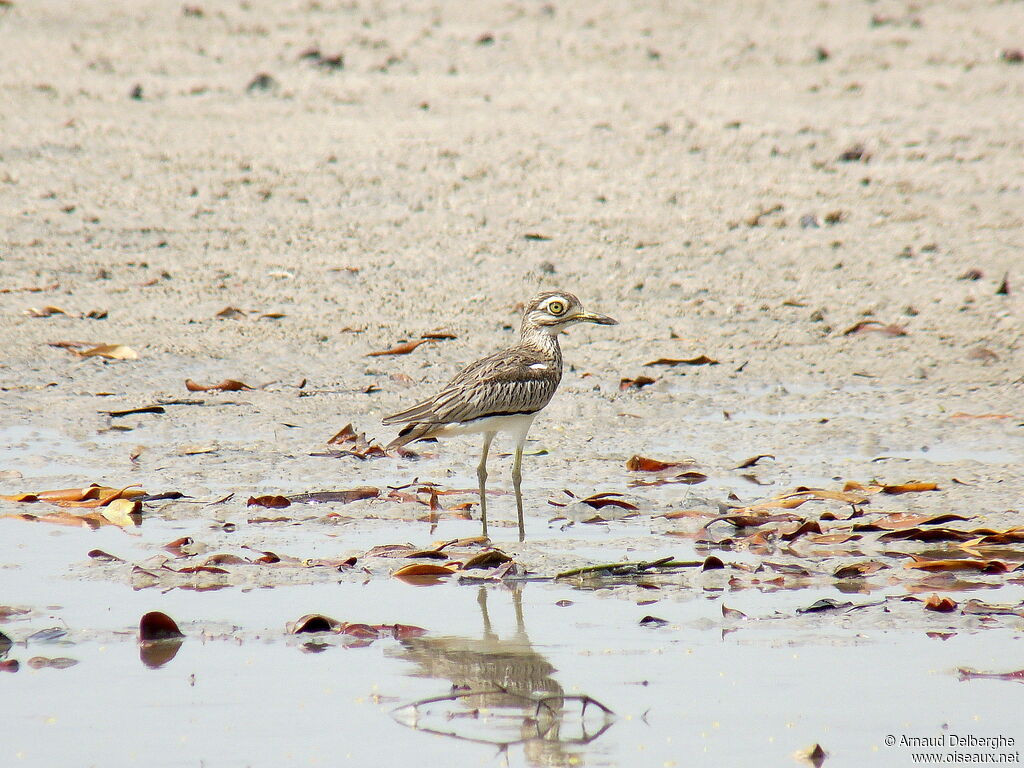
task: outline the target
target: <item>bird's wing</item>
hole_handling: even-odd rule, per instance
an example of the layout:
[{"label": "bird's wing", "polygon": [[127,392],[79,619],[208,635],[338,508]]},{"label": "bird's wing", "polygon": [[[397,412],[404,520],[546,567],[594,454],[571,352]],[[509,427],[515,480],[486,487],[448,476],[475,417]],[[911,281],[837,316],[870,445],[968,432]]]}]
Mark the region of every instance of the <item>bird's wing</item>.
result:
[{"label": "bird's wing", "polygon": [[464,422],[491,415],[535,412],[544,407],[550,400],[558,386],[561,372],[553,361],[531,350],[511,349],[476,361],[461,372],[438,394],[405,410],[387,417],[383,420],[384,424],[415,422],[446,423]]}]

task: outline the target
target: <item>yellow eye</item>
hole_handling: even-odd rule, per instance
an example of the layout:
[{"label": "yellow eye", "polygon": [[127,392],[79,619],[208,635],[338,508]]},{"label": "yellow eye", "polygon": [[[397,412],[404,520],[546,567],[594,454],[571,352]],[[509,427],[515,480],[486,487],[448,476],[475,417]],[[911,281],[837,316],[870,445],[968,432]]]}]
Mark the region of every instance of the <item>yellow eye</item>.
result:
[{"label": "yellow eye", "polygon": [[563,302],[555,300],[557,301],[552,301],[547,305],[547,309],[550,314],[557,316],[559,316],[564,313],[566,308]]}]

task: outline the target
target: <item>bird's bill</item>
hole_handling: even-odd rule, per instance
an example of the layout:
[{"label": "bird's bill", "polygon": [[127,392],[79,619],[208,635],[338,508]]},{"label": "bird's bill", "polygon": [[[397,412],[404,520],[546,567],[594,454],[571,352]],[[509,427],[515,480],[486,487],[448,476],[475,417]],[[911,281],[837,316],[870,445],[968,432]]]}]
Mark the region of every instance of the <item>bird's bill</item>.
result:
[{"label": "bird's bill", "polygon": [[615,325],[619,322],[608,316],[602,314],[587,312],[581,312],[573,318],[574,320],[603,325]]}]

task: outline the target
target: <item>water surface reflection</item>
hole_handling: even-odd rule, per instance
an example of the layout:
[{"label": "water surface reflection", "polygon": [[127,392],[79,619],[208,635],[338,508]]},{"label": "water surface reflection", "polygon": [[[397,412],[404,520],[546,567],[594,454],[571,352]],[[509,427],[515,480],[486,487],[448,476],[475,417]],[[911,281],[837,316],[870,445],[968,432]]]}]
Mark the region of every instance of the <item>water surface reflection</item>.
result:
[{"label": "water surface reflection", "polygon": [[412,677],[443,679],[451,683],[450,693],[403,706],[394,711],[395,720],[415,729],[462,740],[493,744],[504,750],[515,744],[523,744],[525,762],[532,766],[582,765],[580,748],[603,735],[613,723],[613,714],[604,705],[585,696],[567,695],[554,676],[557,670],[530,642],[524,617],[521,585],[510,590],[515,629],[503,638],[495,628],[488,609],[489,588],[480,586],[476,595],[482,624],[480,637],[454,636],[425,636],[407,639],[391,655],[413,663]]}]

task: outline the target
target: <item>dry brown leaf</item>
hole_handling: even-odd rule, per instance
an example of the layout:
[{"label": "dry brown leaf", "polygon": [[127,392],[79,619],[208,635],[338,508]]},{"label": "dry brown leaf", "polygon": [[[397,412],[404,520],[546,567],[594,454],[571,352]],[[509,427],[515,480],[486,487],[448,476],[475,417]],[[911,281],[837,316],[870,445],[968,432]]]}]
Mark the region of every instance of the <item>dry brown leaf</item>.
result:
[{"label": "dry brown leaf", "polygon": [[631,487],[646,487],[659,486],[667,484],[681,484],[692,485],[699,484],[707,480],[708,476],[700,472],[692,471],[688,471],[673,475],[669,474],[656,477],[650,480],[636,479],[630,480],[628,484]]},{"label": "dry brown leaf", "polygon": [[867,502],[868,497],[820,489],[798,488],[797,490],[739,509],[738,512],[747,513],[755,515],[770,509],[795,509],[812,500],[830,500],[841,501],[848,504],[862,504]]},{"label": "dry brown leaf", "polygon": [[502,551],[495,549],[490,549],[483,551],[472,557],[463,564],[462,570],[468,570],[482,568],[491,568],[512,561],[512,558]]},{"label": "dry brown leaf", "polygon": [[219,448],[218,443],[205,443],[201,444],[188,444],[180,446],[176,451],[179,456],[191,456],[215,453]]},{"label": "dry brown leaf", "polygon": [[402,579],[416,579],[424,577],[441,577],[448,576],[454,573],[457,568],[456,564],[444,566],[431,563],[414,563],[398,569],[391,576]]},{"label": "dry brown leaf", "polygon": [[901,484],[889,485],[864,485],[851,481],[844,484],[844,491],[850,491],[855,490],[867,494],[872,494],[883,493],[891,495],[898,495],[906,493],[916,492],[935,491],[940,489],[935,482],[910,482]]},{"label": "dry brown leaf", "polygon": [[911,554],[912,561],[905,563],[905,568],[936,572],[976,571],[984,573],[997,574],[1005,573],[1013,569],[1008,564],[998,560],[959,559],[944,559],[936,560],[928,559]]},{"label": "dry brown leaf", "polygon": [[440,548],[421,550],[414,550],[403,556],[412,559],[421,558],[441,560],[450,560],[449,556],[443,552]]},{"label": "dry brown leaf", "polygon": [[84,487],[42,491],[30,495],[35,496],[37,500],[52,503],[92,500],[108,497],[112,499],[118,497],[131,498],[144,495],[145,491],[137,490],[128,490],[135,487],[130,485],[127,489],[118,489],[93,483]]},{"label": "dry brown leaf", "polygon": [[59,307],[48,305],[39,309],[31,307],[23,311],[23,314],[33,318],[46,318],[58,314],[63,315],[67,315],[67,312]]},{"label": "dry brown leaf", "polygon": [[906,540],[921,541],[953,541],[966,542],[976,537],[972,532],[942,527],[928,528],[911,527],[888,531],[877,538],[879,542]]},{"label": "dry brown leaf", "polygon": [[[55,500],[55,505],[63,507],[88,508],[96,508],[105,506],[119,499],[134,499],[145,495],[145,491],[139,489],[137,483],[120,489],[105,487],[95,487],[95,494],[91,488],[89,493],[84,496],[84,500]],[[38,495],[44,500],[46,491]]]},{"label": "dry brown leaf", "polygon": [[735,467],[735,469],[743,469],[751,467],[757,464],[762,459],[766,458],[775,459],[775,456],[770,454],[757,454],[757,455],[747,458]]},{"label": "dry brown leaf", "polygon": [[586,498],[580,499],[580,501],[595,509],[601,509],[609,506],[616,507],[632,511],[637,511],[638,507],[630,502],[626,501],[622,498],[623,494],[612,492],[606,492],[592,495]]},{"label": "dry brown leaf", "polygon": [[351,442],[355,442],[358,440],[358,436],[354,428],[352,423],[349,423],[331,437],[327,442],[327,444],[334,445],[343,444]]},{"label": "dry brown leaf", "polygon": [[230,565],[248,565],[249,561],[237,555],[226,553],[219,553],[208,556],[202,563],[203,566]]},{"label": "dry brown leaf", "polygon": [[941,596],[933,594],[926,599],[923,607],[927,610],[944,613],[953,612],[957,607],[957,603],[949,597]]},{"label": "dry brown leaf", "polygon": [[124,563],[126,561],[119,557],[102,550],[96,549],[88,551],[87,556],[92,559],[105,563],[116,562]]},{"label": "dry brown leaf", "polygon": [[487,545],[490,541],[489,537],[485,536],[471,536],[461,538],[447,542],[446,546],[458,548],[462,548]]},{"label": "dry brown leaf", "polygon": [[954,513],[946,513],[935,515],[915,515],[897,512],[888,514],[884,517],[873,521],[872,525],[885,530],[898,530],[917,527],[925,525],[936,525],[956,521],[967,521],[972,518]]},{"label": "dry brown leaf", "polygon": [[195,544],[194,538],[186,536],[187,537],[181,537],[170,542],[163,547],[163,549],[178,557],[184,557],[191,553],[185,552],[184,547],[190,547]]},{"label": "dry brown leaf", "polygon": [[287,499],[294,503],[337,503],[346,504],[360,500],[379,497],[380,492],[378,488],[370,486],[361,486],[352,489],[333,491],[322,491],[291,495]]},{"label": "dry brown leaf", "polygon": [[799,486],[793,491],[787,494],[783,494],[783,497],[797,497],[807,495],[811,498],[825,500],[833,500],[842,502],[848,504],[862,504],[868,501],[867,497],[863,494],[849,493],[846,488],[842,491],[837,491]]},{"label": "dry brown leaf", "polygon": [[372,641],[380,637],[380,632],[376,627],[362,623],[355,623],[345,622],[340,625],[339,632],[343,634],[363,640]]},{"label": "dry brown leaf", "polygon": [[167,615],[161,612],[150,612],[141,617],[139,628],[139,641],[145,643],[184,637],[175,621]]},{"label": "dry brown leaf", "polygon": [[27,292],[36,293],[50,291],[57,289],[59,287],[59,283],[53,283],[43,286],[27,286],[7,288],[0,289],[0,294],[5,294],[21,292]]},{"label": "dry brown leaf", "polygon": [[429,338],[422,338],[420,339],[402,343],[387,349],[370,352],[365,356],[373,356],[402,355],[409,354],[423,344],[436,340]]},{"label": "dry brown leaf", "polygon": [[370,557],[374,556],[385,557],[405,557],[408,552],[415,551],[415,548],[409,544],[387,544],[383,545],[376,545],[364,553],[363,557]]},{"label": "dry brown leaf", "polygon": [[428,630],[414,625],[397,624],[389,625],[374,625],[374,629],[380,632],[386,632],[391,634],[394,639],[401,640],[417,637],[427,634]]},{"label": "dry brown leaf", "polygon": [[870,332],[877,332],[892,337],[907,336],[907,331],[905,327],[894,324],[887,325],[875,320],[863,320],[848,328],[841,334],[845,336]]},{"label": "dry brown leaf", "polygon": [[827,510],[821,513],[819,517],[819,521],[848,521],[852,519],[865,516],[863,510],[858,507],[851,505],[849,509],[837,511],[833,510]]},{"label": "dry brown leaf", "polygon": [[291,506],[291,501],[286,497],[279,495],[266,495],[255,497],[251,496],[247,501],[246,507],[254,506],[258,506],[266,508],[285,508]]},{"label": "dry brown leaf", "polygon": [[[329,445],[350,445],[348,449],[340,451],[333,451],[325,453],[312,453],[313,456],[353,456],[360,459],[365,459],[373,457],[383,457],[387,455],[386,451],[379,443],[367,439],[365,433],[357,433],[352,424],[347,424],[327,441]],[[414,457],[418,455],[406,448],[400,447],[394,452],[403,457]]]},{"label": "dry brown leaf", "polygon": [[286,631],[290,634],[295,634],[325,632],[340,632],[343,624],[335,619],[319,614],[307,614],[294,621],[290,622],[286,625]]},{"label": "dry brown leaf", "polygon": [[1005,615],[1024,616],[1024,603],[1016,604],[989,604],[977,599],[970,599],[964,603],[962,607],[963,613],[977,615]]},{"label": "dry brown leaf", "polygon": [[138,353],[133,349],[124,345],[116,344],[100,344],[84,350],[85,351],[70,350],[82,357],[101,357],[105,359],[116,360],[134,360],[138,359]]},{"label": "dry brown leaf", "polygon": [[748,615],[736,609],[729,608],[722,602],[721,607],[723,618],[736,619],[746,619]]},{"label": "dry brown leaf", "polygon": [[906,493],[916,492],[935,491],[940,489],[935,482],[911,482],[897,485],[887,485],[882,488],[883,493],[891,495],[898,495]]},{"label": "dry brown leaf", "polygon": [[838,567],[832,574],[837,579],[857,578],[871,575],[879,571],[891,567],[883,563],[875,561],[865,561]]},{"label": "dry brown leaf", "polygon": [[34,503],[40,500],[38,495],[31,493],[19,493],[21,494],[5,495],[0,495],[0,500],[25,503]]},{"label": "dry brown leaf", "polygon": [[831,534],[808,535],[806,540],[816,544],[841,544],[862,539],[862,535],[851,533],[829,533]]},{"label": "dry brown leaf", "polygon": [[141,502],[136,499],[119,498],[100,508],[100,515],[106,520],[114,525],[125,528],[139,525],[141,521],[139,516],[141,511]]},{"label": "dry brown leaf", "polygon": [[803,519],[797,515],[785,513],[773,514],[745,514],[743,510],[739,510],[735,513],[716,517],[705,524],[704,529],[717,522],[727,522],[738,528],[762,526],[766,523],[800,521]]},{"label": "dry brown leaf", "polygon": [[994,531],[986,529],[976,529],[969,532],[979,537],[967,541],[964,545],[966,547],[974,547],[986,545],[1002,545],[1009,544],[1024,543],[1024,527],[1014,527],[1003,531]]},{"label": "dry brown leaf", "polygon": [[200,564],[180,568],[175,571],[176,573],[189,574],[201,573],[224,574],[229,574],[228,570],[219,567]]},{"label": "dry brown leaf", "polygon": [[679,365],[689,365],[693,366],[708,365],[718,365],[720,362],[705,355],[701,355],[687,359],[665,358],[660,358],[644,364],[645,367],[656,366],[666,366],[673,367]]},{"label": "dry brown leaf", "polygon": [[708,517],[712,516],[712,513],[705,510],[676,510],[660,516],[669,519],[680,519],[700,517]]},{"label": "dry brown leaf", "polygon": [[805,520],[793,525],[780,526],[778,530],[779,538],[785,541],[792,541],[807,533],[814,533],[821,534],[822,531],[818,522],[814,520]]},{"label": "dry brown leaf", "polygon": [[653,472],[661,471],[672,468],[686,466],[693,466],[693,462],[666,462],[637,455],[633,455],[626,463],[626,469],[630,471]]},{"label": "dry brown leaf", "polygon": [[226,379],[217,384],[209,385],[205,385],[199,384],[190,379],[185,379],[185,385],[187,390],[193,392],[199,392],[218,391],[231,392],[245,390],[253,390],[254,388],[240,381],[231,379]]},{"label": "dry brown leaf", "polygon": [[653,378],[641,375],[634,378],[621,378],[619,386],[620,391],[624,391],[630,389],[641,389],[646,386],[653,384],[656,380]]}]

